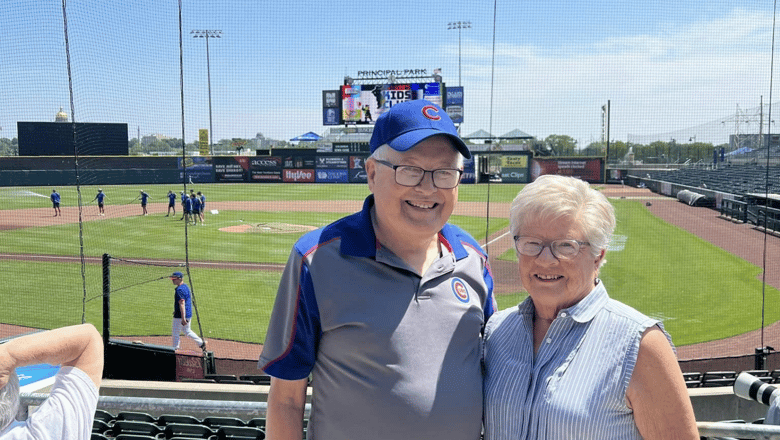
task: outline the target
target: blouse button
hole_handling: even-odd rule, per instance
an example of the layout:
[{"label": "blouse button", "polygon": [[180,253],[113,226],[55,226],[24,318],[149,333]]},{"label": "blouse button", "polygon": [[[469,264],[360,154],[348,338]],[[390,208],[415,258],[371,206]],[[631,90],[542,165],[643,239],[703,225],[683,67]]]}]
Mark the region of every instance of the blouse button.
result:
[{"label": "blouse button", "polygon": [[560,315],[560,317],[564,318],[567,317],[567,313],[566,312],[562,312]]},{"label": "blouse button", "polygon": [[552,342],[552,338],[547,338],[546,340],[546,344],[547,342],[548,344]]}]

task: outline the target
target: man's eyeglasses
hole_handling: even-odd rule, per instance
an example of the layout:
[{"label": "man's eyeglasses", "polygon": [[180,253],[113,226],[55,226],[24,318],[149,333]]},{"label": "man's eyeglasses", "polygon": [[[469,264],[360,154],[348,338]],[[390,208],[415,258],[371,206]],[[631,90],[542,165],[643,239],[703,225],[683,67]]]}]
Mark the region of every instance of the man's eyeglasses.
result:
[{"label": "man's eyeglasses", "polygon": [[536,257],[540,255],[545,247],[549,247],[553,256],[560,260],[576,258],[583,246],[590,246],[590,243],[569,239],[560,239],[549,242],[545,242],[537,238],[531,237],[521,237],[515,236],[514,238],[516,251],[522,255]]},{"label": "man's eyeglasses", "polygon": [[392,163],[382,160],[374,160],[378,163],[393,169],[395,173],[395,180],[397,184],[408,187],[414,187],[420,184],[424,178],[425,173],[431,173],[433,184],[436,188],[445,189],[451,189],[458,186],[463,170],[452,168],[444,168],[432,170],[426,170],[420,167],[405,165],[393,165]]}]

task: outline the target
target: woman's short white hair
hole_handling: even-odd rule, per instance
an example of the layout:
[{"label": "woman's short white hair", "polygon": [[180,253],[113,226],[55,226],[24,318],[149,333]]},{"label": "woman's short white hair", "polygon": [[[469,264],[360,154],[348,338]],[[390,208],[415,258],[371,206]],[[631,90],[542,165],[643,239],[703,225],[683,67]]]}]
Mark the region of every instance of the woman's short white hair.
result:
[{"label": "woman's short white hair", "polygon": [[[387,161],[389,157],[388,153],[393,149],[387,144],[383,144],[376,149],[369,157],[370,159]],[[457,154],[457,162],[455,167],[459,169],[463,168],[464,162],[464,157],[453,145],[453,149]]]},{"label": "woman's short white hair", "polygon": [[17,374],[15,370],[12,370],[9,375],[8,383],[0,390],[0,432],[7,427],[10,423],[14,421],[18,412],[19,406],[19,382]]},{"label": "woman's short white hair", "polygon": [[[607,249],[615,228],[616,220],[613,206],[602,193],[590,187],[588,183],[576,178],[556,175],[543,175],[524,187],[513,200],[510,209],[510,231],[516,237],[526,224],[535,221],[549,222],[563,217],[573,219],[585,241],[589,242],[594,258]],[[527,235],[530,231],[524,231]]]}]

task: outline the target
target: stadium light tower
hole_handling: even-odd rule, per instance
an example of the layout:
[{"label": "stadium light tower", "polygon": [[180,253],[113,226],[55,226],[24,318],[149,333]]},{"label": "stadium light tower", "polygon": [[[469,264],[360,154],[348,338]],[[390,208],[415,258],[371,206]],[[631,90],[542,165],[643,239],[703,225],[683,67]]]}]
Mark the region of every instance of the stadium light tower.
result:
[{"label": "stadium light tower", "polygon": [[461,29],[470,29],[472,23],[468,21],[458,21],[456,22],[452,22],[448,23],[448,30],[453,30],[457,29],[458,31],[459,54],[458,59],[459,69],[459,86],[461,86]]},{"label": "stadium light tower", "polygon": [[209,45],[209,38],[221,38],[222,30],[192,30],[193,38],[205,38],[206,44],[207,66],[208,95],[209,109],[209,154],[213,156],[213,135],[212,114],[211,95],[210,72]]}]

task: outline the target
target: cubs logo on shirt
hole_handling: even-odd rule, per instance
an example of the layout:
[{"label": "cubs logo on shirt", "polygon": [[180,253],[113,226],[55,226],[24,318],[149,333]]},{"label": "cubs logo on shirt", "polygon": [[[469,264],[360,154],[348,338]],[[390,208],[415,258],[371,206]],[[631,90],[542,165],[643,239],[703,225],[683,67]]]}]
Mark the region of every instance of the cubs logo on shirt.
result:
[{"label": "cubs logo on shirt", "polygon": [[468,303],[470,297],[468,289],[466,283],[459,278],[454,278],[451,283],[452,290],[456,298],[460,301],[464,303]]}]

